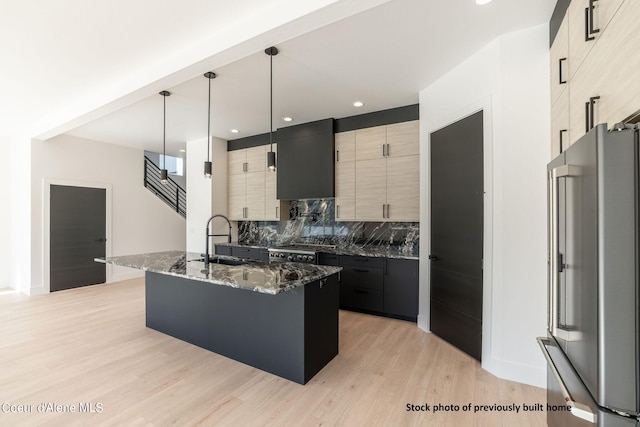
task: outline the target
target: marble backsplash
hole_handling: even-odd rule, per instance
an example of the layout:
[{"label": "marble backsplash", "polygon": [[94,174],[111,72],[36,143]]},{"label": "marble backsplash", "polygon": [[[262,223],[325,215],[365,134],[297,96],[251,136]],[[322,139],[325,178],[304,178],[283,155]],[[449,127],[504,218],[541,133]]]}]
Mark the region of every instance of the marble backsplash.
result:
[{"label": "marble backsplash", "polygon": [[238,238],[239,243],[250,245],[271,246],[289,245],[293,243],[305,243],[327,245],[334,245],[338,247],[369,247],[376,246],[389,248],[396,247],[405,252],[417,252],[419,244],[419,223],[393,222],[347,222],[335,221],[335,199],[319,199],[317,200],[302,200],[292,201],[290,205],[289,220],[276,222],[251,221],[239,222],[238,227],[239,231]]}]

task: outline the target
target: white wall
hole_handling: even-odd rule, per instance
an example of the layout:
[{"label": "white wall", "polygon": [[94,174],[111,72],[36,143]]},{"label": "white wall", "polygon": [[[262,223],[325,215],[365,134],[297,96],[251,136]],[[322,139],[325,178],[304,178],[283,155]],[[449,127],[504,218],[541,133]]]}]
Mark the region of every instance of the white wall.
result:
[{"label": "white wall", "polygon": [[545,334],[546,324],[546,181],[545,172],[550,153],[549,64],[548,25],[541,25],[500,37],[420,93],[421,145],[421,221],[422,227],[420,275],[420,327],[428,329],[429,307],[429,265],[425,255],[429,253],[428,227],[429,173],[429,133],[480,109],[485,111],[485,253],[483,315],[483,367],[499,377],[544,387],[546,382],[545,363],[534,338]]},{"label": "white wall", "polygon": [[[43,273],[43,230],[44,216],[43,191],[45,179],[75,183],[79,185],[109,185],[112,193],[112,211],[106,216],[111,218],[111,234],[107,246],[107,256],[114,256],[148,252],[185,249],[185,220],[143,186],[143,151],[64,135],[46,141],[33,141],[31,145],[31,213],[31,284],[27,294],[45,293]],[[115,281],[141,276],[141,271],[108,266],[108,280]]]},{"label": "white wall", "polygon": [[11,219],[11,255],[11,263],[10,286],[28,294],[31,287],[31,219],[29,214],[31,210],[31,165],[31,139],[25,136],[14,136],[11,140],[11,162],[10,166],[11,184],[11,197],[10,201]]},{"label": "white wall", "polygon": [[3,207],[0,210],[0,288],[10,287],[10,281],[11,261],[10,257],[11,249],[11,177],[10,168],[11,156],[11,147],[10,138],[0,135],[0,152],[3,156],[4,164],[3,168],[5,172],[2,183],[0,186],[0,203]]},{"label": "white wall", "polygon": [[[205,251],[205,232],[207,220],[214,214],[228,215],[227,202],[227,141],[212,137],[210,158],[212,162],[212,178],[204,178],[204,162],[207,157],[207,149],[206,140],[187,141],[187,236],[186,243],[187,251],[201,253]],[[228,226],[223,219],[216,219],[211,222],[210,234],[228,234]],[[213,243],[218,242],[226,242],[225,237],[213,237],[210,242],[210,253],[213,253]],[[233,232],[234,240],[238,240],[235,230]]]}]

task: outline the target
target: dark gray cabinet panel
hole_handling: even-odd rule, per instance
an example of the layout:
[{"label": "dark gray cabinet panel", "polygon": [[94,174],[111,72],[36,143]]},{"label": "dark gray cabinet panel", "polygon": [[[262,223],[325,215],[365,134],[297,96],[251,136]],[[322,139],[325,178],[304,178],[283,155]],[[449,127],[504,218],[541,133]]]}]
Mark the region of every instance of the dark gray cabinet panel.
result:
[{"label": "dark gray cabinet panel", "polygon": [[411,321],[416,321],[418,312],[418,260],[390,259],[378,257],[351,256],[330,254],[320,254],[319,263],[325,265],[337,265],[343,268],[340,274],[340,304],[342,308],[379,314]]},{"label": "dark gray cabinet panel", "polygon": [[338,285],[336,275],[315,281],[295,289],[275,295],[271,295],[225,286],[220,286],[173,276],[146,272],[145,288],[146,326],[151,328],[246,364],[302,384],[307,382],[338,354]]},{"label": "dark gray cabinet panel", "polygon": [[342,279],[340,290],[340,305],[343,307],[359,310],[372,311],[382,313],[383,311],[383,294],[382,290],[377,290],[344,284],[344,279]]},{"label": "dark gray cabinet panel", "polygon": [[418,261],[405,259],[386,259],[386,265],[384,279],[384,312],[391,315],[398,316],[416,321],[418,313]]},{"label": "dark gray cabinet panel", "polygon": [[220,255],[232,256],[231,255],[231,247],[227,245],[215,245],[215,254]]},{"label": "dark gray cabinet panel", "polygon": [[277,190],[277,198],[281,200],[334,197],[334,133],[333,118],[319,121],[278,129],[277,136],[278,149],[277,154],[277,167],[278,171]]}]

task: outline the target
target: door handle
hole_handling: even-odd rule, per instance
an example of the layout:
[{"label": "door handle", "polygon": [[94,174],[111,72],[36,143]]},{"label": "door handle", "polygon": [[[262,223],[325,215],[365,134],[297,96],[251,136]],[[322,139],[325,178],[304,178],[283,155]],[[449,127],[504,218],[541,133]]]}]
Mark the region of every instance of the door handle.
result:
[{"label": "door handle", "polygon": [[439,258],[437,256],[433,255],[429,255],[428,258],[429,260],[433,261],[437,261]]},{"label": "door handle", "polygon": [[98,242],[105,242],[108,240],[105,238],[99,238],[94,241]]},{"label": "door handle", "polygon": [[551,372],[559,386],[563,397],[566,403],[571,409],[570,414],[594,424],[596,423],[596,416],[587,405],[579,403],[573,400],[552,359],[546,347],[547,344],[550,343],[550,339],[543,337],[538,337],[536,339],[540,347],[547,362],[547,364]]},{"label": "door handle", "polygon": [[563,165],[552,170],[549,177],[550,181],[549,186],[550,221],[549,240],[550,244],[549,253],[549,291],[548,295],[549,313],[548,326],[552,334],[566,341],[575,341],[580,340],[582,336],[580,332],[569,328],[564,327],[559,324],[559,275],[564,269],[564,255],[559,252],[559,206],[558,199],[560,178],[577,177],[581,175],[581,167],[573,165]]}]

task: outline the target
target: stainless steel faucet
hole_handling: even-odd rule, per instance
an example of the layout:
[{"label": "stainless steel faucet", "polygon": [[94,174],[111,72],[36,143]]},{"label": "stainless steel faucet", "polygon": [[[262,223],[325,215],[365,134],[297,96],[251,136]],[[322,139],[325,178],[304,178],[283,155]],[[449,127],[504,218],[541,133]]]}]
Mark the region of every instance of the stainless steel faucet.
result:
[{"label": "stainless steel faucet", "polygon": [[[209,246],[209,241],[210,237],[223,236],[227,236],[228,243],[231,243],[232,239],[231,230],[232,232],[232,226],[230,220],[225,216],[221,214],[215,214],[209,218],[206,224],[206,242],[205,246],[204,263],[205,268],[208,269],[210,263]],[[225,235],[226,234],[210,234],[209,227],[212,220],[217,217],[220,217],[226,220],[228,224],[229,229],[229,233]]]}]

